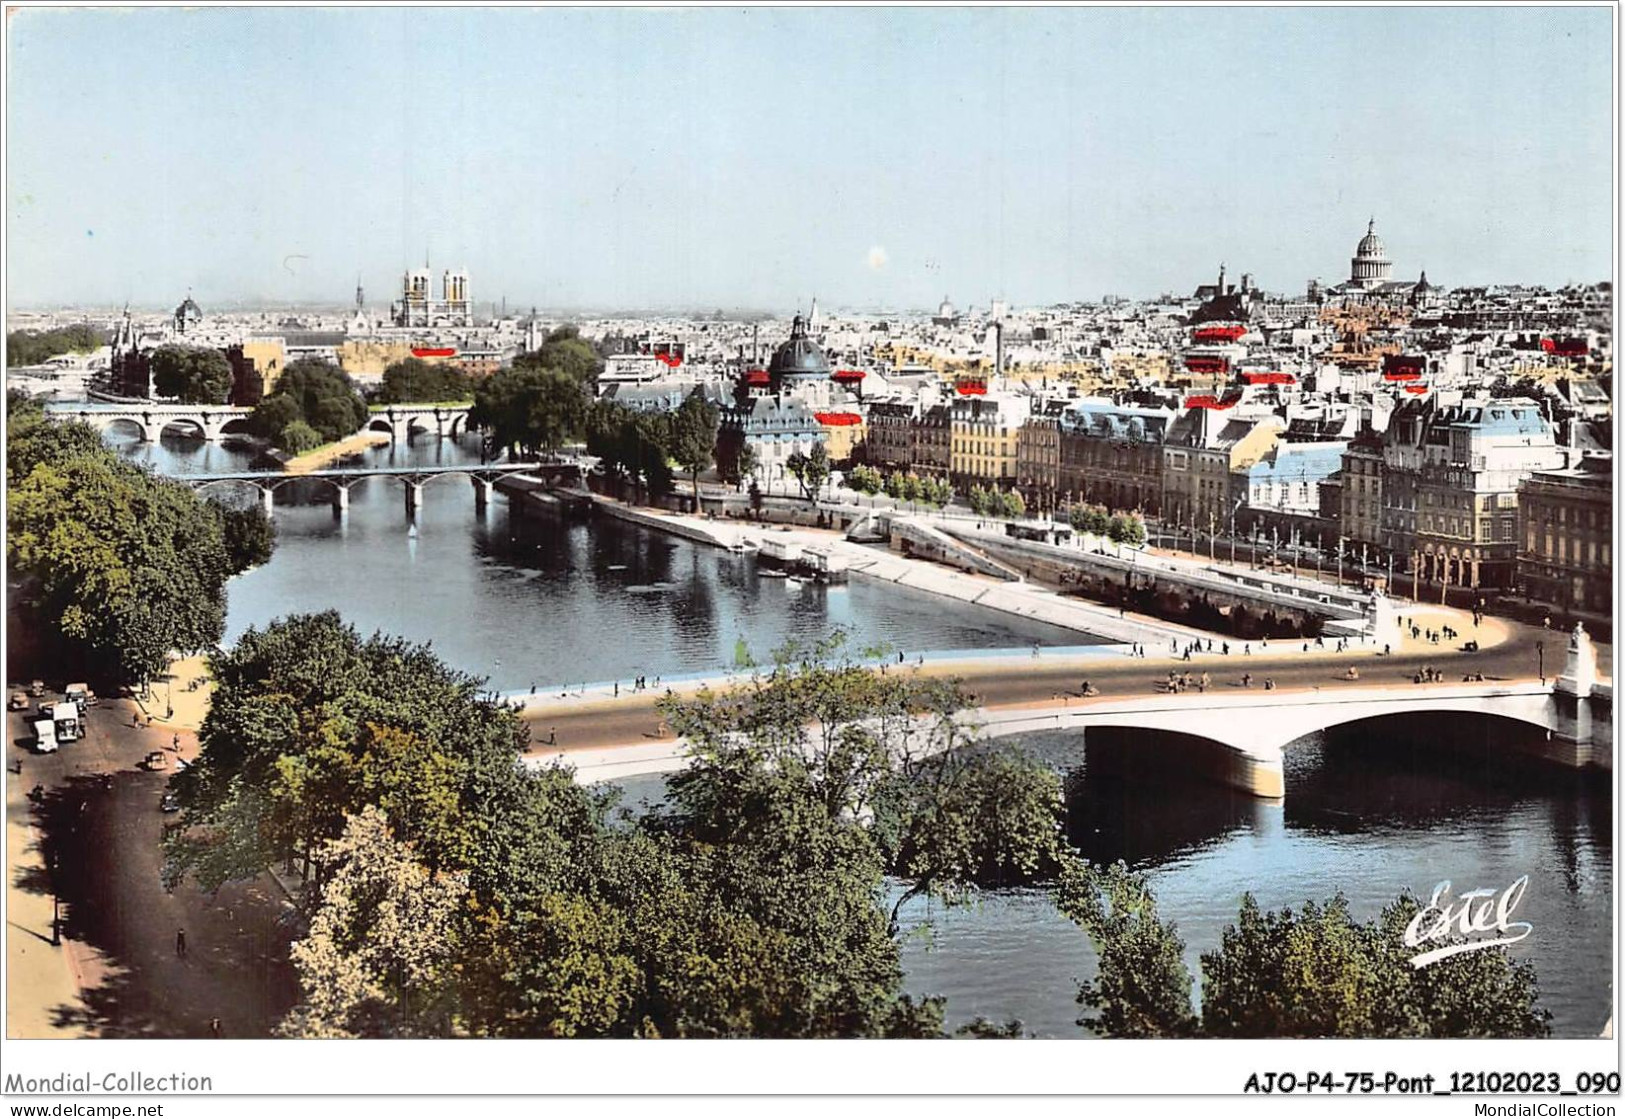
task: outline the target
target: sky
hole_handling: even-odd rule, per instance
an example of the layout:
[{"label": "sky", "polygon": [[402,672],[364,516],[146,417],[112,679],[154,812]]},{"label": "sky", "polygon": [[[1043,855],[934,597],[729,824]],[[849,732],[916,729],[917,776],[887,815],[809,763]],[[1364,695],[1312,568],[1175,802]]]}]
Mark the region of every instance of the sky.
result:
[{"label": "sky", "polygon": [[1310,277],[1339,283],[1372,216],[1400,277],[1445,284],[1596,282],[1612,274],[1612,11],[1607,8],[1181,8],[1055,9],[25,9],[10,16],[7,39],[7,300],[13,308],[100,304],[173,305],[189,292],[203,305],[349,301],[359,276],[373,305],[395,297],[405,267],[468,268],[475,300],[568,309],[790,309],[807,306],[907,309],[1004,299],[1017,306],[1191,290],[1225,264],[1269,290],[1301,292]]}]

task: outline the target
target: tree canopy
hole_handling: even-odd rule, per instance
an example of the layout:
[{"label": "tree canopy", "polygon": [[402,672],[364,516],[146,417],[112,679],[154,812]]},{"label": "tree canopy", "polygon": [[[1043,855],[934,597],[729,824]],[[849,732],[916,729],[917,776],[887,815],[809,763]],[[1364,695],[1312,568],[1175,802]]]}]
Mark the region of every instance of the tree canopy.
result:
[{"label": "tree canopy", "polygon": [[564,373],[590,394],[603,367],[603,363],[591,344],[580,337],[578,328],[573,325],[563,325],[551,331],[536,351],[518,355],[513,362],[514,369],[555,370]]},{"label": "tree canopy", "polygon": [[[259,402],[250,418],[251,431],[287,450],[294,450],[288,443],[288,428],[301,422],[317,434],[321,443],[333,442],[358,430],[368,420],[367,408],[350,378],[332,363],[317,358],[302,358],[288,364],[276,381],[272,392]],[[295,433],[295,442],[308,440],[300,430]]]},{"label": "tree canopy", "polygon": [[175,779],[186,813],[169,841],[173,876],[189,870],[205,888],[289,859],[308,875],[309,933],[293,950],[304,997],[281,1027],[290,1036],[728,1037],[940,1036],[942,1002],[904,996],[897,935],[884,904],[887,870],[931,877],[930,892],[1027,879],[1054,848],[1059,783],[1005,754],[990,767],[974,752],[947,766],[929,752],[961,741],[957,722],[935,718],[957,704],[953,685],[907,673],[883,676],[822,646],[779,661],[740,692],[667,703],[667,714],[694,743],[694,765],[671,784],[670,804],[643,818],[610,819],[607,796],[580,787],[566,768],[521,764],[525,735],[515,713],[422,648],[381,636],[364,639],[333,614],[293,617],[248,633],[213,662],[218,684],[197,763]]},{"label": "tree canopy", "polygon": [[107,333],[85,322],[41,331],[26,330],[12,331],[7,333],[7,366],[28,366],[41,364],[50,358],[65,353],[89,353],[108,343]]},{"label": "tree canopy", "polygon": [[513,367],[496,372],[476,386],[469,422],[485,429],[487,442],[491,448],[531,455],[540,452],[552,452],[581,435],[590,401],[581,383],[563,369],[516,363]]},{"label": "tree canopy", "polygon": [[220,405],[228,402],[233,384],[232,369],[225,356],[217,349],[168,345],[154,350],[149,359],[154,389],[161,396],[176,398],[184,403]]},{"label": "tree canopy", "polygon": [[87,425],[49,422],[37,406],[11,399],[7,423],[7,547],[18,609],[53,656],[94,678],[122,683],[148,681],[162,672],[171,651],[196,652],[211,647],[223,633],[226,579],[247,564],[246,553],[227,549],[224,511],[180,483],[158,478],[118,458]]},{"label": "tree canopy", "polygon": [[701,390],[696,389],[672,415],[670,427],[671,439],[671,456],[680,466],[689,471],[693,492],[695,511],[699,509],[698,474],[711,465],[716,450],[719,413],[717,407],[706,398]]},{"label": "tree canopy", "polygon": [[381,383],[373,398],[380,404],[446,402],[466,401],[473,398],[473,382],[459,367],[443,363],[431,363],[416,357],[410,357],[386,366]]},{"label": "tree canopy", "polygon": [[1403,931],[1421,905],[1405,893],[1369,923],[1355,922],[1341,894],[1323,904],[1307,903],[1301,911],[1262,912],[1250,893],[1243,896],[1238,922],[1226,928],[1219,948],[1200,956],[1204,976],[1200,1011],[1191,1007],[1192,978],[1182,959],[1184,946],[1173,927],[1159,919],[1147,877],[1119,863],[1103,869],[1069,854],[1057,890],[1059,908],[1087,933],[1100,955],[1099,976],[1081,987],[1078,1002],[1100,1013],[1081,1022],[1111,1037],[1330,1037],[1353,1038],[1464,1037],[1539,1037],[1548,1034],[1550,1014],[1537,1005],[1538,991],[1532,965],[1512,959],[1503,946],[1462,953],[1417,969],[1410,964]]}]

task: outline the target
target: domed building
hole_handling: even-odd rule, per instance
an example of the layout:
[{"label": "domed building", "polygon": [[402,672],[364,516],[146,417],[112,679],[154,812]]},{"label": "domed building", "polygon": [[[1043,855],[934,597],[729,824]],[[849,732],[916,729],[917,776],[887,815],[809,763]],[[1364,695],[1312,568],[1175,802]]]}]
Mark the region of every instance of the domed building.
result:
[{"label": "domed building", "polygon": [[1355,255],[1352,259],[1349,286],[1361,288],[1368,291],[1382,287],[1391,281],[1392,264],[1387,256],[1384,242],[1374,233],[1374,217],[1369,221],[1367,233],[1358,243]]},{"label": "domed building", "polygon": [[776,349],[771,359],[768,370],[771,381],[771,390],[776,393],[804,385],[820,384],[828,381],[833,370],[821,347],[809,336],[806,320],[799,315],[794,318],[790,338]]},{"label": "domed building", "polygon": [[1436,300],[1442,290],[1426,284],[1425,276],[1419,281],[1392,280],[1393,263],[1388,256],[1384,242],[1375,232],[1375,223],[1373,217],[1368,223],[1367,231],[1358,243],[1350,267],[1350,279],[1331,289],[1329,294],[1345,301],[1363,303],[1375,302],[1392,303],[1409,301]]}]

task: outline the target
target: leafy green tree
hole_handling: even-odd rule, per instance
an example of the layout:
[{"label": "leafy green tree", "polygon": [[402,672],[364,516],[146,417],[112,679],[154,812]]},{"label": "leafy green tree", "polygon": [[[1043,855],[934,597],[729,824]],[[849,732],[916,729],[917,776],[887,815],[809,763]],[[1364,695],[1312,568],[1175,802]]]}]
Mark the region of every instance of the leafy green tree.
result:
[{"label": "leafy green tree", "polygon": [[949,902],[959,901],[975,888],[1019,886],[1053,878],[1061,867],[1064,802],[1060,776],[1018,749],[1003,748],[981,752],[951,751],[907,767],[882,800],[881,819],[896,835],[887,860],[893,870],[912,883],[893,906],[891,921],[895,931],[903,905],[916,896],[935,895]]},{"label": "leafy green tree", "polygon": [[215,504],[220,514],[224,542],[231,570],[235,574],[268,562],[275,548],[275,530],[270,517],[259,504],[240,507],[227,507]]},{"label": "leafy green tree", "polygon": [[7,332],[7,365],[22,367],[42,364],[50,358],[65,353],[89,353],[106,344],[109,340],[105,332],[86,323],[40,331],[27,330]]},{"label": "leafy green tree", "polygon": [[591,345],[580,337],[578,328],[572,325],[563,325],[549,332],[538,351],[517,356],[513,364],[514,369],[551,370],[563,373],[589,394],[594,390],[597,378],[602,371],[603,363]]},{"label": "leafy green tree", "polygon": [[375,400],[381,404],[447,402],[471,400],[473,395],[473,381],[458,367],[444,363],[432,363],[416,357],[410,357],[386,366]]},{"label": "leafy green tree", "polygon": [[693,490],[694,512],[700,510],[698,474],[709,466],[713,459],[717,442],[718,412],[717,407],[706,399],[702,391],[698,390],[690,394],[672,416],[670,428],[672,456],[680,466],[689,471]]},{"label": "leafy green tree", "polygon": [[1512,960],[1503,946],[1459,954],[1417,970],[1403,934],[1421,906],[1407,893],[1367,924],[1354,921],[1341,894],[1322,905],[1307,903],[1301,911],[1261,912],[1251,894],[1244,895],[1237,924],[1227,927],[1217,950],[1202,955],[1203,993],[1199,1018],[1191,1010],[1191,978],[1182,960],[1183,947],[1172,926],[1160,921],[1145,874],[1130,873],[1122,863],[1103,869],[1069,855],[1058,882],[1057,903],[1090,936],[1100,956],[1098,979],[1083,985],[1078,1001],[1102,1013],[1085,1023],[1112,1037],[1188,1036],[1233,1037],[1539,1037],[1548,1034],[1550,1014],[1538,1006],[1538,989],[1532,965]]},{"label": "leafy green tree", "polygon": [[469,422],[485,429],[488,445],[511,453],[517,450],[526,455],[553,451],[581,435],[588,416],[590,401],[580,382],[563,369],[519,364],[491,375],[476,387]]},{"label": "leafy green tree", "polygon": [[1025,500],[1019,491],[1013,489],[1001,495],[1001,512],[1003,516],[1014,519],[1024,516],[1026,512],[1026,504]]},{"label": "leafy green tree", "polygon": [[229,398],[233,384],[232,370],[224,355],[216,349],[174,346],[159,347],[151,355],[149,360],[154,388],[159,395],[177,398],[183,403],[224,404]]},{"label": "leafy green tree", "polygon": [[291,450],[282,440],[292,424],[300,420],[318,433],[320,443],[334,442],[356,431],[367,422],[367,408],[349,377],[330,362],[313,358],[302,358],[288,364],[275,383],[274,391],[259,402],[249,420],[251,432]]},{"label": "leafy green tree", "polygon": [[1081,985],[1078,1003],[1098,1013],[1079,1022],[1112,1038],[1188,1037],[1196,1034],[1197,1020],[1191,1009],[1191,976],[1182,959],[1183,945],[1172,926],[1159,920],[1146,875],[1130,872],[1122,861],[1104,869],[1074,856],[1065,860],[1057,886],[1057,903],[1061,912],[1085,930],[1100,957],[1098,977]]},{"label": "leafy green tree", "polygon": [[1550,1014],[1537,1006],[1538,990],[1531,964],[1511,960],[1503,948],[1462,953],[1417,970],[1407,959],[1415,951],[1404,946],[1404,931],[1420,904],[1405,894],[1368,925],[1354,921],[1341,894],[1322,906],[1308,902],[1301,911],[1261,912],[1250,894],[1244,897],[1238,922],[1226,929],[1219,949],[1202,956],[1204,980],[1202,1028],[1211,1037],[1542,1037],[1548,1033]]},{"label": "leafy green tree", "polygon": [[736,472],[739,478],[753,478],[759,464],[757,450],[750,444],[746,443],[740,449],[736,458]]},{"label": "leafy green tree", "polygon": [[831,469],[827,449],[821,440],[813,445],[811,452],[805,453],[798,451],[791,454],[786,460],[785,469],[797,480],[805,499],[815,500],[818,493],[829,476]]},{"label": "leafy green tree", "polygon": [[342,836],[327,843],[319,857],[326,871],[321,901],[306,937],[292,945],[291,956],[299,975],[303,1000],[278,1027],[282,1036],[310,1038],[435,1037],[452,1034],[451,968],[454,961],[458,911],[466,899],[466,883],[456,875],[434,875],[415,859],[410,846],[393,836],[384,813],[369,806],[347,820]]},{"label": "leafy green tree", "polygon": [[295,420],[284,426],[276,440],[277,445],[287,452],[296,455],[304,454],[323,445],[324,441],[322,435],[313,427],[302,420]]},{"label": "leafy green tree", "polygon": [[157,677],[173,651],[194,652],[214,646],[223,631],[225,581],[233,571],[218,513],[183,484],[155,477],[121,460],[85,425],[46,421],[39,407],[12,401],[7,421],[7,550],[14,603],[29,630],[38,635],[49,658],[97,680],[137,684]]}]

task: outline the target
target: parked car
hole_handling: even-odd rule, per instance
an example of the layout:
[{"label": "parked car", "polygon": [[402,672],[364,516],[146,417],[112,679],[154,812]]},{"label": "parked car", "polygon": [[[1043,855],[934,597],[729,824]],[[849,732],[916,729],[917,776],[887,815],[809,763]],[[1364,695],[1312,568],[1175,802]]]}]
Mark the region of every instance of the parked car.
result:
[{"label": "parked car", "polygon": [[88,685],[82,682],[69,683],[64,690],[65,699],[75,702],[82,709],[87,706],[93,706],[97,704],[98,700],[94,692],[89,689]]},{"label": "parked car", "polygon": [[173,792],[166,792],[161,795],[160,804],[160,810],[164,813],[172,813],[177,811],[181,808],[177,795]]},{"label": "parked car", "polygon": [[27,710],[29,706],[29,697],[25,690],[14,690],[9,693],[8,702],[8,710]]},{"label": "parked car", "polygon": [[149,770],[161,770],[167,768],[168,756],[165,752],[156,750],[148,753],[145,757],[143,765]]},{"label": "parked car", "polygon": [[38,698],[44,696],[46,692],[46,687],[44,682],[40,680],[35,680],[31,682],[29,690],[31,696]]}]

